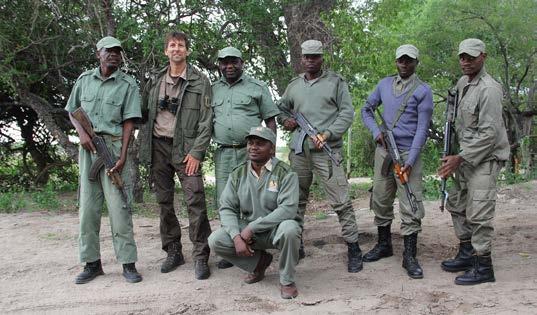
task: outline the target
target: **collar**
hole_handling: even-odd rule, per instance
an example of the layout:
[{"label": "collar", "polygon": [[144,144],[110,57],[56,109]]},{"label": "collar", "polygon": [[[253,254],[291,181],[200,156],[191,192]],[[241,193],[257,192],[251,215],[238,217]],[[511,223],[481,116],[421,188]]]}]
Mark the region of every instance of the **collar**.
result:
[{"label": "collar", "polygon": [[481,78],[486,75],[486,72],[484,64],[482,68],[478,73],[475,77],[474,77],[472,81],[468,81],[468,76],[465,76],[466,81],[466,85],[477,85]]},{"label": "collar", "polygon": [[266,163],[261,169],[261,174],[258,176],[251,164],[251,161],[248,162],[248,167],[251,173],[258,179],[264,175],[265,171],[272,172],[273,166],[273,157],[266,162]]},{"label": "collar", "polygon": [[100,67],[98,67],[93,70],[93,76],[96,78],[100,79],[101,81],[105,81],[109,79],[114,79],[114,80],[119,76],[120,72],[120,70],[118,69],[112,73],[109,77],[105,78],[102,77],[100,71]]},{"label": "collar", "polygon": [[311,80],[307,80],[305,74],[306,73],[302,73],[298,75],[306,82],[318,81],[319,80],[327,75],[327,71],[325,71],[321,69],[321,74],[320,76],[316,78]]},{"label": "collar", "polygon": [[[166,83],[172,84],[173,85],[175,83],[173,79],[170,74],[170,68],[169,66],[167,72],[166,70],[165,79]],[[187,72],[188,64],[184,69],[182,73],[181,73],[179,77],[183,79],[183,80],[187,80]]]},{"label": "collar", "polygon": [[395,78],[395,83],[398,84],[404,84],[412,81],[416,78],[416,74],[414,72],[412,75],[405,79],[403,79],[398,73]]}]

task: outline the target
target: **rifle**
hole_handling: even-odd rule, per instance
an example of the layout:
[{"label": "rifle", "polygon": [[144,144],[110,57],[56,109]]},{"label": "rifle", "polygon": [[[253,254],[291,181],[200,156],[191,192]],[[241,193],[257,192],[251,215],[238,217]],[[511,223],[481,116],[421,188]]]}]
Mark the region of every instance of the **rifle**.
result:
[{"label": "rifle", "polygon": [[[284,113],[292,117],[297,123],[300,128],[300,132],[298,137],[298,141],[295,143],[294,150],[296,155],[299,155],[303,153],[303,144],[307,135],[313,139],[317,138],[320,134],[317,128],[310,123],[307,119],[302,113],[293,111],[282,106],[278,104],[278,108]],[[330,147],[325,141],[321,148],[325,151],[333,162],[339,167],[342,161],[341,158],[336,157],[331,147]]]},{"label": "rifle", "polygon": [[399,179],[405,190],[406,195],[413,213],[416,213],[418,208],[417,204],[417,200],[409,185],[404,173],[401,170],[404,164],[404,162],[399,152],[392,130],[388,129],[385,121],[377,106],[377,111],[380,117],[381,123],[379,127],[382,134],[387,147],[387,150],[392,160],[393,164],[394,173]]},{"label": "rifle", "polygon": [[[458,102],[458,93],[452,90],[448,90],[448,94],[446,102],[446,108],[445,115],[446,121],[444,127],[444,143],[442,155],[442,159],[447,156],[452,155],[452,144],[453,128],[457,112]],[[440,210],[443,212],[449,195],[447,189],[447,178],[441,178],[441,199]]]},{"label": "rifle", "polygon": [[103,137],[96,134],[89,118],[83,108],[80,107],[70,114],[76,120],[90,137],[97,151],[98,158],[92,165],[90,171],[89,179],[92,181],[97,181],[98,174],[103,166],[105,167],[106,173],[110,178],[114,186],[116,186],[120,191],[123,199],[129,212],[131,211],[128,201],[127,194],[122,177],[117,171],[111,172],[110,171],[115,165],[117,161],[108,148]]}]

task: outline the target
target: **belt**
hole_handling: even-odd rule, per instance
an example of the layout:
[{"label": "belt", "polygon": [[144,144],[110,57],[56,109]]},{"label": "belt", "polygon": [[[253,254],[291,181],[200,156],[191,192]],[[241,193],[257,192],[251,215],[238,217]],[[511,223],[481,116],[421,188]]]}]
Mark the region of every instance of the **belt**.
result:
[{"label": "belt", "polygon": [[163,137],[165,136],[161,137],[153,136],[153,139],[155,139],[165,142],[169,144],[173,144],[173,138],[169,137]]},{"label": "belt", "polygon": [[246,146],[246,144],[219,144],[218,146],[221,148],[236,148],[234,149],[245,148]]}]

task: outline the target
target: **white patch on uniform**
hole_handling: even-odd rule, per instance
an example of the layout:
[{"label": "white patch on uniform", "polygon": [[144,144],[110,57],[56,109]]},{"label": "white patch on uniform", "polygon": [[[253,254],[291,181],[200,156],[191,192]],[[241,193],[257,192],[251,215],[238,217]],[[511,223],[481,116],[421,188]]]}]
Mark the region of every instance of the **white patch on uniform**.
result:
[{"label": "white patch on uniform", "polygon": [[273,192],[277,192],[279,191],[278,186],[278,184],[276,180],[271,178],[269,181],[268,188],[267,190]]}]

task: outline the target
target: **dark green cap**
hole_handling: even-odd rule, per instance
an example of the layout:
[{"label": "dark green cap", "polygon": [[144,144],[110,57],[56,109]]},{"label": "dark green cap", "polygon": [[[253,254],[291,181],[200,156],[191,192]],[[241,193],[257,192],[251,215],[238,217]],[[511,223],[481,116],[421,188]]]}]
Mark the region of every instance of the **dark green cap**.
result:
[{"label": "dark green cap", "polygon": [[242,55],[240,51],[236,48],[229,46],[219,50],[218,55],[218,59],[222,59],[228,57],[236,57],[242,59]]},{"label": "dark green cap", "polygon": [[244,138],[246,139],[251,136],[256,136],[269,141],[274,145],[276,145],[276,136],[272,130],[266,127],[262,126],[257,126],[259,127],[253,127],[251,128],[249,134]]},{"label": "dark green cap", "polygon": [[107,48],[118,47],[122,49],[121,42],[117,39],[111,36],[106,36],[97,42],[96,46],[97,48],[97,50],[101,50],[103,48]]}]

